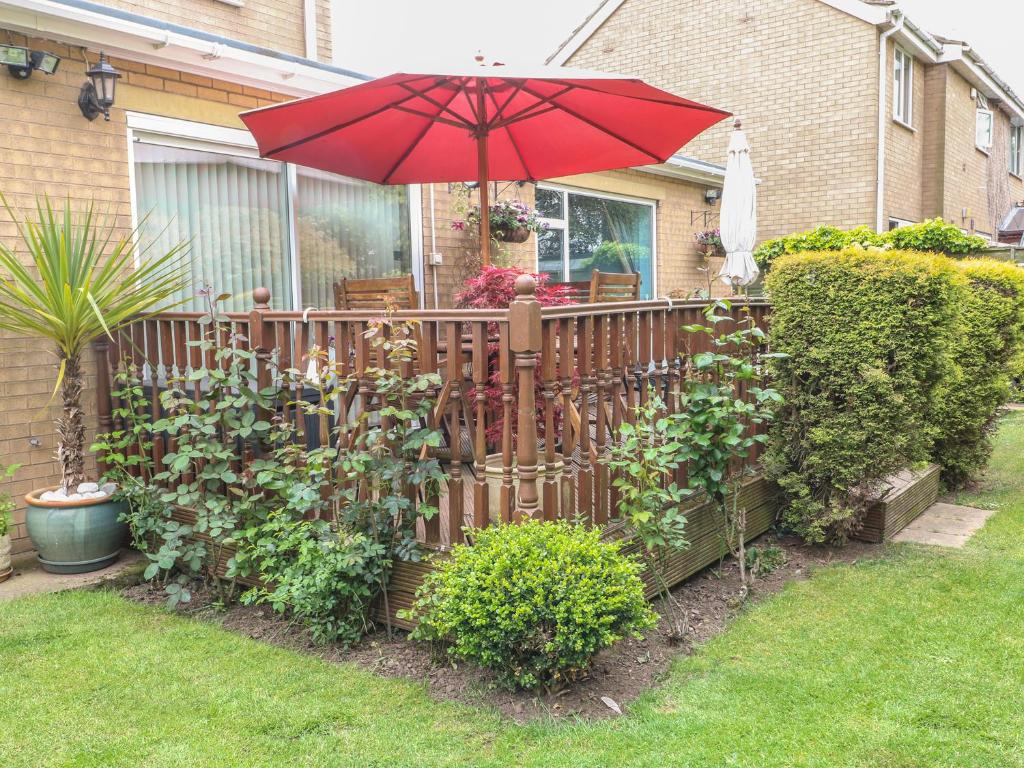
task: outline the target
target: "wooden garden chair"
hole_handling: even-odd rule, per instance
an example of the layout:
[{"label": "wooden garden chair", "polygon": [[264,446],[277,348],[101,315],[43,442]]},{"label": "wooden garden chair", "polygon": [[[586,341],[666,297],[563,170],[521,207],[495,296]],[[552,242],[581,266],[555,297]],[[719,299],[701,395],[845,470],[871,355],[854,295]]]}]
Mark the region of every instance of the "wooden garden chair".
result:
[{"label": "wooden garden chair", "polygon": [[589,303],[598,303],[634,301],[639,300],[640,292],[641,275],[637,273],[626,274],[601,272],[594,269],[590,280]]},{"label": "wooden garden chair", "polygon": [[355,279],[343,278],[334,284],[335,308],[339,310],[384,310],[390,308],[396,310],[419,309],[419,301],[412,274],[398,277],[387,278]]}]

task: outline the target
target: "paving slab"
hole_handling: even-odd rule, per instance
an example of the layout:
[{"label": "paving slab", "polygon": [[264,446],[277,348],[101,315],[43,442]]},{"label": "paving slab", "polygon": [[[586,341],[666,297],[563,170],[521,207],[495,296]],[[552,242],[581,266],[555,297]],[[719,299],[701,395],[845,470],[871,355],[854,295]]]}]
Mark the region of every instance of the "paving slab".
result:
[{"label": "paving slab", "polygon": [[141,568],[144,557],[140,552],[133,550],[122,550],[121,556],[115,563],[101,570],[83,574],[52,574],[43,570],[34,553],[26,553],[14,557],[12,563],[14,571],[10,578],[0,584],[0,602],[32,594],[49,593],[78,588],[99,586],[106,582],[113,581]]},{"label": "paving slab", "polygon": [[892,539],[897,542],[910,542],[929,545],[962,548],[976,531],[983,526],[986,520],[994,514],[994,510],[987,510],[940,502],[936,502]]}]

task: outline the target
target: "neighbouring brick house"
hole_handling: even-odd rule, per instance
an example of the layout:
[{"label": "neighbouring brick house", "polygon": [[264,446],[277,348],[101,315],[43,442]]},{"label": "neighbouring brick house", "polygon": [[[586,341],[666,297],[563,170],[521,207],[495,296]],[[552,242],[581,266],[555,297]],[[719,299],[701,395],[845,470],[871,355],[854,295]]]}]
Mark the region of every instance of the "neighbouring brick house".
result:
[{"label": "neighbouring brick house", "polygon": [[[938,216],[992,240],[1015,202],[1024,200],[1021,150],[1024,103],[966,43],[935,37],[916,25],[893,2],[852,0],[687,0],[604,0],[550,59],[551,64],[627,73],[743,116],[759,178],[759,235],[763,239],[828,223],[844,227],[866,224],[883,229]],[[723,157],[729,127],[720,123],[689,144],[687,152],[705,160]]]},{"label": "neighbouring brick house", "polygon": [[[189,238],[194,280],[233,294],[231,309],[249,309],[254,287],[270,287],[274,308],[331,307],[330,283],[339,276],[377,276],[400,271],[414,274],[425,307],[448,305],[472,267],[473,239],[451,227],[456,214],[449,185],[382,187],[259,158],[237,115],[243,110],[360,83],[369,76],[345,69],[332,53],[330,0],[107,0],[103,5],[81,0],[0,0],[0,44],[53,53],[62,59],[54,75],[36,71],[23,80],[0,70],[0,110],[6,126],[0,137],[0,190],[22,215],[31,215],[37,194],[70,199],[78,208],[95,199],[123,236],[142,224],[142,239],[169,246]],[[722,187],[722,167],[680,156],[661,166],[516,185],[497,184],[501,193],[543,207],[552,225],[539,250],[536,238],[508,249],[507,259],[531,269],[542,267],[562,279],[577,279],[588,254],[569,252],[577,211],[593,216],[595,208],[614,209],[620,231],[644,252],[645,294],[689,294],[704,285],[694,232],[715,225],[717,212],[707,193]],[[35,341],[0,332],[0,464],[23,464],[14,481],[0,484],[17,498],[29,490],[55,483],[52,387],[54,356]],[[86,73],[102,51],[121,75],[109,121],[85,119],[76,102]],[[21,509],[14,516],[15,552],[28,549]],[[17,233],[6,215],[0,215],[0,239],[14,247]],[[87,369],[90,390],[96,378],[92,360]],[[440,265],[426,263],[431,253],[440,254]],[[92,410],[95,401],[88,391],[83,402]]]}]

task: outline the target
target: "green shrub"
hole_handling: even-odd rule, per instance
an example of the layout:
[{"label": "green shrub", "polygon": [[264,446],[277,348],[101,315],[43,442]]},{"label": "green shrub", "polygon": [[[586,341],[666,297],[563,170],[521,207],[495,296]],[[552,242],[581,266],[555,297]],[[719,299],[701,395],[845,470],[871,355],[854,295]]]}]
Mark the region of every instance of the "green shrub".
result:
[{"label": "green shrub", "polygon": [[878,234],[864,225],[850,230],[841,230],[832,226],[823,226],[805,232],[795,233],[763,242],[754,252],[754,258],[763,271],[768,271],[777,257],[787,254],[806,252],[839,251],[855,246],[863,248],[875,247],[938,253],[949,255],[961,255],[983,251],[987,246],[985,239],[978,236],[965,234],[958,226],[937,218]]},{"label": "green shrub", "polygon": [[895,249],[940,253],[948,255],[964,255],[984,251],[988,246],[987,241],[982,237],[965,233],[957,226],[940,218],[935,218],[920,223],[897,228],[886,233],[885,238]]},{"label": "green shrub", "polygon": [[244,539],[246,555],[269,586],[251,589],[242,596],[245,603],[269,603],[277,613],[289,612],[310,629],[314,640],[319,643],[338,641],[347,645],[358,641],[366,629],[371,606],[378,593],[388,565],[388,547],[359,532],[351,532],[322,520],[297,520],[278,512],[262,525],[251,530]]},{"label": "green shrub", "polygon": [[842,252],[791,254],[778,259],[766,282],[774,306],[771,331],[773,350],[789,356],[771,360],[773,383],[784,399],[765,459],[766,472],[781,485],[788,502],[784,522],[809,541],[842,541],[860,524],[873,484],[896,470],[929,457],[934,430],[928,426],[938,387],[950,369],[948,341],[956,320],[955,302],[964,283],[953,261],[941,256],[854,248]]},{"label": "green shrub", "polygon": [[447,643],[448,653],[454,658],[468,660],[494,671],[502,684],[512,687],[553,689],[573,680],[588,668],[596,653],[628,635],[637,636],[657,619],[645,600],[639,562],[620,554],[618,544],[601,541],[600,529],[557,522],[526,521],[521,524],[488,528],[475,533],[473,546],[454,546],[450,558],[435,561],[436,570],[428,575],[408,616],[419,621],[413,638]]},{"label": "green shrub", "polygon": [[957,266],[966,280],[958,302],[959,322],[950,343],[954,366],[941,388],[933,418],[937,431],[934,458],[943,468],[943,478],[949,486],[961,486],[974,472],[984,466],[991,451],[990,435],[994,426],[998,408],[1009,399],[1011,388],[1010,360],[1020,353],[1024,316],[1024,271],[1015,266],[988,259],[958,261]]}]

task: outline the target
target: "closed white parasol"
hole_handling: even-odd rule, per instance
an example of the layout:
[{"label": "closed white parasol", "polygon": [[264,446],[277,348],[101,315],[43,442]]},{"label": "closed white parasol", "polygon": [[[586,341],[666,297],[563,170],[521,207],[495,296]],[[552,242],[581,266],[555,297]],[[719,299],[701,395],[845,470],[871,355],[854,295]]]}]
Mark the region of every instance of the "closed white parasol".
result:
[{"label": "closed white parasol", "polygon": [[749,145],[738,119],[730,140],[720,215],[720,237],[727,255],[719,276],[726,284],[738,287],[747,285],[756,280],[759,270],[752,254],[756,238],[757,225],[756,204],[756,182],[751,162]]}]

